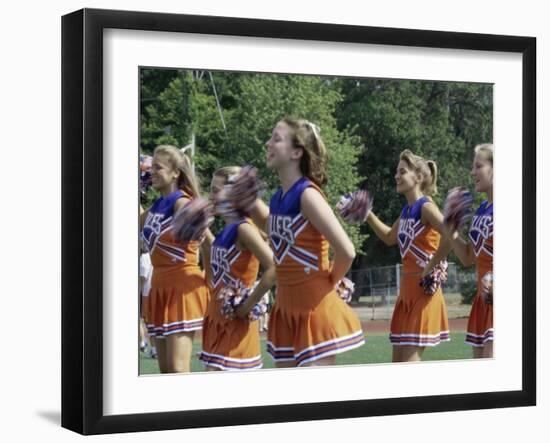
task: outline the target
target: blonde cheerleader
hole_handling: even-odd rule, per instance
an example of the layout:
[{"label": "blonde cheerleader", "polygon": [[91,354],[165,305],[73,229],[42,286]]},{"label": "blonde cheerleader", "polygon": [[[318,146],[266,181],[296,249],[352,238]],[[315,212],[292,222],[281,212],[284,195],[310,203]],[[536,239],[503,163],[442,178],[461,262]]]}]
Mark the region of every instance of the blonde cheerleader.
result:
[{"label": "blonde cheerleader", "polygon": [[190,201],[200,195],[197,181],[188,158],[173,146],[161,145],[155,149],[152,162],[151,177],[152,186],[162,194],[151,207],[140,216],[140,228],[151,255],[153,271],[148,303],[147,326],[149,336],[155,338],[160,373],[189,372],[194,332],[201,329],[209,297],[209,293],[204,273],[199,266],[198,259],[199,243],[195,241],[183,244],[174,239],[171,225],[174,215]]},{"label": "blonde cheerleader", "polygon": [[435,346],[450,339],[446,306],[441,287],[437,286],[428,291],[419,284],[422,271],[439,246],[441,233],[443,229],[443,216],[430,197],[436,192],[437,168],[435,162],[426,160],[407,150],[401,153],[395,176],[396,191],[406,197],[407,203],[403,208],[401,214],[391,227],[386,225],[378,219],[374,213],[369,212],[366,220],[378,237],[389,246],[398,244],[403,266],[401,276],[399,295],[393,313],[390,330],[390,340],[393,347],[392,361],[397,362],[420,361],[426,346]]}]

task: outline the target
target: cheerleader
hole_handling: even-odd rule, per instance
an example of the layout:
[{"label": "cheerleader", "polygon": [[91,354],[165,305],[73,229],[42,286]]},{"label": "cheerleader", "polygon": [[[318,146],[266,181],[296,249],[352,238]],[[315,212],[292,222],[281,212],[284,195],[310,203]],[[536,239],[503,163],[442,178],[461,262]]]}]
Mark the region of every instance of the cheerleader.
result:
[{"label": "cheerleader", "polygon": [[[337,354],[359,347],[364,343],[364,334],[357,316],[337,294],[334,288],[349,269],[355,256],[354,247],[326,201],[320,187],[327,183],[327,152],[319,133],[319,128],[306,120],[286,118],[277,123],[267,144],[266,166],[278,173],[281,185],[270,201],[269,212],[260,202],[254,209],[253,214],[260,224],[265,221],[276,266],[277,286],[274,306],[270,312],[267,349],[278,367],[311,366],[333,365]],[[329,263],[328,254],[329,244],[333,250],[333,264]]]},{"label": "cheerleader", "polygon": [[390,339],[393,346],[392,362],[420,361],[426,346],[436,346],[441,342],[450,340],[446,306],[440,286],[431,294],[426,293],[419,283],[422,271],[438,247],[444,218],[430,196],[436,193],[437,168],[435,162],[425,160],[408,150],[401,153],[395,176],[396,191],[406,197],[407,203],[403,208],[401,214],[391,227],[384,224],[370,211],[366,220],[377,236],[389,246],[398,244],[403,265],[401,277],[399,294],[392,317]]},{"label": "cheerleader", "polygon": [[171,224],[173,215],[192,199],[199,195],[198,184],[188,157],[172,146],[162,145],[155,149],[152,164],[151,180],[152,186],[162,194],[140,217],[140,228],[151,255],[153,270],[148,308],[148,322],[147,326],[150,337],[155,337],[160,373],[189,372],[194,332],[201,329],[208,301],[209,294],[204,274],[198,263],[199,242],[179,243],[173,239]]},{"label": "cheerleader", "polygon": [[476,192],[484,193],[486,197],[474,214],[468,234],[468,240],[463,239],[456,228],[445,229],[446,245],[443,245],[428,265],[424,273],[428,272],[436,261],[447,255],[451,247],[464,266],[476,265],[477,281],[477,288],[468,323],[465,342],[473,347],[473,358],[493,358],[493,352],[494,331],[493,324],[493,149],[493,144],[480,144],[474,148],[475,153],[471,175],[473,179]]},{"label": "cheerleader", "polygon": [[[213,242],[211,250],[209,279],[213,292],[204,321],[202,342],[203,348],[199,358],[205,365],[207,370],[247,370],[261,368],[260,333],[258,321],[249,317],[253,308],[273,285],[275,281],[275,270],[272,252],[258,229],[250,220],[237,213],[224,213],[219,210],[224,187],[231,176],[238,174],[240,167],[225,167],[215,171],[211,185],[211,197],[217,215],[223,215],[225,226]],[[235,312],[237,318],[228,318],[222,314],[224,289],[246,288],[252,292]],[[258,284],[252,289],[261,263],[263,272]]]}]

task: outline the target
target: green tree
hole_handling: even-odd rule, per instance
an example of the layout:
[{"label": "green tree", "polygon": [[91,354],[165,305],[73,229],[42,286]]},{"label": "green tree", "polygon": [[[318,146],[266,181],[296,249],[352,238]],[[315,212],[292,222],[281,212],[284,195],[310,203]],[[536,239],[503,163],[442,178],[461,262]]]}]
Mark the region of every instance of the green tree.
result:
[{"label": "green tree", "polygon": [[[271,172],[266,170],[264,145],[276,123],[284,116],[294,116],[308,119],[321,127],[321,135],[330,153],[329,168],[330,179],[325,191],[330,204],[334,204],[340,195],[354,189],[362,178],[356,168],[357,158],[362,149],[359,137],[351,135],[347,130],[341,131],[337,127],[334,114],[342,97],[330,79],[311,76],[231,73],[224,72],[202,73],[182,71],[168,83],[165,90],[160,93],[158,102],[146,107],[146,112],[142,113],[142,149],[148,150],[160,143],[170,143],[179,146],[188,142],[193,133],[196,138],[196,153],[194,159],[198,173],[203,177],[203,181],[208,181],[215,169],[225,165],[234,164],[238,165],[251,164],[258,167],[268,185],[267,200],[277,188],[278,178]],[[358,250],[366,237],[360,234],[356,226],[345,226]],[[223,127],[220,110],[225,123]]]},{"label": "green tree", "polygon": [[[434,200],[441,206],[449,189],[458,185],[469,185],[469,172],[475,144],[492,140],[492,86],[441,82],[370,79],[344,79],[337,82],[344,99],[337,110],[338,126],[341,130],[347,129],[361,138],[364,148],[359,157],[358,172],[364,176],[368,176],[367,188],[373,193],[375,201],[374,211],[390,226],[398,217],[405,200],[395,192],[394,176],[400,152],[409,149],[419,155],[436,161],[439,170],[438,179],[439,193]],[[357,265],[392,264],[399,260],[397,248],[388,248],[372,235],[365,246],[367,256]],[[367,231],[368,227],[364,225],[363,230]]]}]

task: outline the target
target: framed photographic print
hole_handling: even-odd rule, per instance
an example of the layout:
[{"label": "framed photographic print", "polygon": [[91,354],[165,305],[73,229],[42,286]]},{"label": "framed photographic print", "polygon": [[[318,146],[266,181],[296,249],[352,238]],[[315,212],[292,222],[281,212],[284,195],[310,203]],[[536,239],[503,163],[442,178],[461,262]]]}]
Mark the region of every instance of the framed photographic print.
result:
[{"label": "framed photographic print", "polygon": [[[62,17],[63,300],[62,305],[62,426],[84,434],[94,434],[535,405],[536,400],[535,273],[536,242],[535,107],[535,38],[217,17],[84,9]],[[215,192],[215,172],[224,167],[254,165],[265,184],[271,214],[267,232],[277,273],[271,281],[266,266],[249,280],[271,294],[270,322],[252,323],[261,354],[241,357],[211,350],[200,330],[218,291],[201,305],[202,313],[179,318],[162,312],[158,268],[194,261],[204,285],[217,280],[202,269],[215,273],[233,258],[220,241],[227,238],[232,219],[218,217],[210,230],[217,236],[212,248],[179,249],[161,237],[168,218],[179,216],[177,202]],[[458,185],[470,189],[476,211],[471,224],[458,234],[470,259],[462,261],[458,245],[449,259],[445,285],[430,295],[422,293],[419,274],[437,251],[440,210],[424,214],[423,203],[433,202],[443,210],[446,194]],[[320,316],[311,328],[312,342],[295,340],[304,330],[281,326],[287,289],[297,285],[287,302],[312,298],[324,283],[301,287],[310,276],[342,278],[345,273],[356,286],[348,306],[331,287],[321,294],[319,304],[333,297],[324,319],[335,332],[319,333]],[[340,195],[365,187],[374,197],[373,214],[354,225],[330,214],[344,230],[332,237],[317,205],[335,206]],[[422,303],[440,301],[441,325],[417,333],[394,326],[416,309],[407,297],[420,291]],[[140,238],[144,239],[153,262],[153,280],[145,314],[140,313]],[[322,187],[326,200],[304,207],[304,196],[289,186],[287,165],[294,165],[308,181],[302,190]],[[187,163],[187,173],[201,178],[200,190],[178,189],[182,169],[171,164],[169,151]],[[305,231],[313,237],[327,229],[329,244],[314,256],[298,239]],[[490,307],[491,323],[477,334],[471,326],[475,303]],[[140,315],[154,338],[146,352],[137,345]],[[188,337],[186,364],[179,366],[174,337]],[[429,250],[418,250],[417,235],[427,235],[431,225],[436,239]],[[317,155],[329,181],[311,171],[311,155]],[[489,268],[470,266],[481,253],[491,258]],[[298,213],[285,212],[284,198],[299,201]],[[490,301],[481,282],[487,273],[491,275]],[[257,249],[234,242],[236,254]],[[493,200],[503,216],[493,225]],[[402,154],[407,148],[419,156],[409,162]],[[221,185],[235,186],[234,170]],[[286,281],[293,268],[300,277]],[[335,325],[340,314],[348,326]],[[415,253],[413,265],[406,264],[408,255]],[[344,243],[356,252],[345,255]],[[432,191],[423,184],[431,176]],[[157,356],[149,354],[156,342]]]}]

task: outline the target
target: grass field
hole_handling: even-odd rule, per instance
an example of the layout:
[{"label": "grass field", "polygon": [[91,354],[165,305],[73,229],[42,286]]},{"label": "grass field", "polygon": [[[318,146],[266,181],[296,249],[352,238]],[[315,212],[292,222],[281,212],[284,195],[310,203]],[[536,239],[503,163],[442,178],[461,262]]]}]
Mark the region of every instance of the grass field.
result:
[{"label": "grass field", "polygon": [[[338,355],[336,361],[338,365],[358,364],[381,363],[391,362],[392,347],[389,342],[388,334],[373,334],[367,336],[367,340],[366,344],[357,349]],[[471,358],[472,354],[471,346],[464,344],[465,334],[461,332],[451,333],[451,341],[443,343],[433,348],[427,348],[423,358],[425,361],[434,360],[448,360],[467,359]],[[140,352],[140,374],[155,374],[159,373],[156,360],[148,357],[144,354]],[[198,372],[203,370],[203,364],[197,359],[196,355],[200,350],[200,343],[195,343],[193,356],[191,364],[193,372]],[[265,351],[265,341],[262,339],[262,349],[264,368],[266,369],[274,367],[272,359]]]}]

